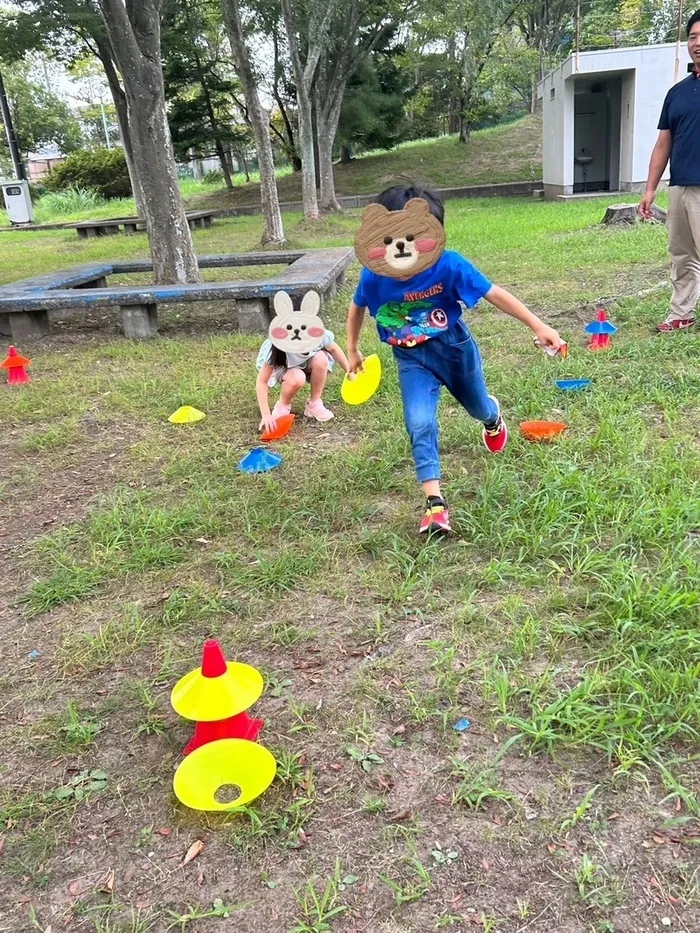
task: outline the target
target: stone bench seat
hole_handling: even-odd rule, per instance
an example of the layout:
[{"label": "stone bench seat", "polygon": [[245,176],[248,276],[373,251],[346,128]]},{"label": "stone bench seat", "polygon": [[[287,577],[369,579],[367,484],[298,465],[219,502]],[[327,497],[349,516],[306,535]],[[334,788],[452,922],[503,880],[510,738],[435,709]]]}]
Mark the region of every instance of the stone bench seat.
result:
[{"label": "stone bench seat", "polygon": [[[143,217],[128,217],[97,219],[80,222],[74,225],[79,238],[85,238],[118,234],[122,227],[125,234],[134,234],[140,230],[146,230],[146,223]],[[187,221],[191,229],[212,226],[216,211],[202,211],[186,212]]]},{"label": "stone bench seat", "polygon": [[45,336],[49,332],[51,312],[72,315],[95,308],[120,307],[124,332],[127,337],[141,339],[155,336],[158,329],[157,305],[201,301],[229,301],[234,304],[239,331],[246,333],[265,333],[271,318],[271,299],[280,288],[299,300],[308,290],[316,290],[322,297],[334,295],[354,257],[354,251],[346,247],[319,250],[262,252],[200,257],[199,264],[201,269],[285,264],[287,268],[266,279],[258,280],[171,285],[107,286],[108,275],[152,272],[152,263],[147,260],[96,263],[17,282],[0,288],[0,333],[9,334],[17,342]]}]

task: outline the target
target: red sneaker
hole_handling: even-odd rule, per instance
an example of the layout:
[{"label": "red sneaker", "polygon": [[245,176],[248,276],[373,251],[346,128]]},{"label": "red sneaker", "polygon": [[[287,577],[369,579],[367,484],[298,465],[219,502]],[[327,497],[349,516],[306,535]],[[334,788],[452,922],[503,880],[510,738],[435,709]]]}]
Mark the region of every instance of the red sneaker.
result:
[{"label": "red sneaker", "polygon": [[452,531],[449,519],[449,512],[446,503],[440,499],[435,498],[427,500],[425,513],[419,527],[419,535],[444,534]]},{"label": "red sneaker", "polygon": [[[508,440],[508,432],[506,424],[500,412],[500,407],[497,421],[495,427],[484,427],[483,432],[483,441],[487,449],[492,453],[498,453],[502,452],[506,445]],[[498,406],[498,401],[492,396],[488,396],[492,398]]]},{"label": "red sneaker", "polygon": [[687,329],[695,325],[696,321],[696,318],[676,319],[668,318],[656,327],[657,331],[663,333],[670,332],[677,330]]}]

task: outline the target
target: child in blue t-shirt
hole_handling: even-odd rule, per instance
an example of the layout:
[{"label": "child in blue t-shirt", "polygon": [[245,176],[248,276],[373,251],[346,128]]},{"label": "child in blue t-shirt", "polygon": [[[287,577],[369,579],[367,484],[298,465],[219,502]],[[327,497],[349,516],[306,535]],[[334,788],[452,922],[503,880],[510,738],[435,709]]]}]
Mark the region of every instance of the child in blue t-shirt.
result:
[{"label": "child in blue t-shirt", "polygon": [[444,205],[432,192],[400,186],[385,190],[366,210],[355,244],[358,257],[364,266],[348,315],[348,356],[352,372],[361,371],[363,359],[358,346],[366,308],[375,320],[381,340],[392,346],[398,369],[406,426],[412,447],[417,475],[427,499],[425,513],[419,528],[420,534],[451,531],[448,510],[440,488],[437,409],[443,385],[472,417],[483,423],[483,442],[492,454],[503,451],[509,434],[497,399],[487,391],[479,350],[462,317],[462,304],[471,309],[483,298],[498,309],[529,326],[544,349],[559,350],[564,341],[509,292],[493,284],[460,253],[444,250]]}]

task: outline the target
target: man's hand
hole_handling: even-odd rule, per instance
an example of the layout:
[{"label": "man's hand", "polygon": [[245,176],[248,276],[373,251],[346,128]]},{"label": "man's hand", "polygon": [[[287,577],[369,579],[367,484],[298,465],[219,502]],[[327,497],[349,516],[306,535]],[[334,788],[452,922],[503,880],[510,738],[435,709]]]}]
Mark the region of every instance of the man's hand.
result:
[{"label": "man's hand", "polygon": [[647,190],[644,195],[638,207],[638,213],[642,219],[647,220],[653,219],[653,214],[652,209],[656,194],[656,190]]},{"label": "man's hand", "polygon": [[263,416],[260,423],[259,428],[260,432],[271,432],[275,430],[277,426],[277,422],[271,413]]},{"label": "man's hand", "polygon": [[545,350],[558,351],[565,343],[556,330],[546,325],[536,328],[535,334],[540,346]]},{"label": "man's hand", "polygon": [[364,359],[361,353],[356,349],[350,349],[348,353],[348,358],[350,366],[350,373],[356,373],[363,371],[363,367]]}]

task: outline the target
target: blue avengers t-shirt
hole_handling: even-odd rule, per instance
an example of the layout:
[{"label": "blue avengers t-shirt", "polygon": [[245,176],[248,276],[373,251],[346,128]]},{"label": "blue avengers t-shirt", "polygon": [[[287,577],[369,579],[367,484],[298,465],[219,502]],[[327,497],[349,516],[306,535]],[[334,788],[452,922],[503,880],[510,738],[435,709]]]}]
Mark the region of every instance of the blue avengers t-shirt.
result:
[{"label": "blue avengers t-shirt", "polygon": [[454,251],[444,251],[437,263],[414,277],[404,280],[379,275],[363,267],[353,302],[359,307],[367,307],[376,322],[380,340],[394,346],[408,348],[424,342],[450,328],[461,318],[462,310],[459,301],[471,308],[491,290],[492,283],[466,259]]}]

